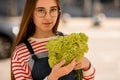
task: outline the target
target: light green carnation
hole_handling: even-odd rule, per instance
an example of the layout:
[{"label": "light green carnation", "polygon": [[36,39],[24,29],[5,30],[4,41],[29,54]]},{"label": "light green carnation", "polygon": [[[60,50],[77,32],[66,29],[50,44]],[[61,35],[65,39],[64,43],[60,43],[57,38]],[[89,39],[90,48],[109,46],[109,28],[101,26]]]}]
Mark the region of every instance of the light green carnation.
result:
[{"label": "light green carnation", "polygon": [[58,38],[50,40],[47,44],[46,46],[48,50],[48,59],[49,57],[48,61],[51,68],[55,67],[53,66],[55,65],[61,61],[62,60],[66,60],[66,65],[69,64],[75,57],[77,60],[81,60],[84,55],[88,50],[88,43],[87,45],[88,40],[88,36],[84,33],[73,33],[67,36],[59,36]]}]

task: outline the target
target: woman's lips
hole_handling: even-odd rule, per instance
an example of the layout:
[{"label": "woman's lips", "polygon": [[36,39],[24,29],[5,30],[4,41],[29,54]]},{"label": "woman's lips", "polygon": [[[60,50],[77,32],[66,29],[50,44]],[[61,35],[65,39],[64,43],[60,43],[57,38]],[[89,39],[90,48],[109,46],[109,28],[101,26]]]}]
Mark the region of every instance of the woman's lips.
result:
[{"label": "woman's lips", "polygon": [[49,26],[53,23],[43,23],[43,25],[48,26]]},{"label": "woman's lips", "polygon": [[42,23],[46,25],[52,24],[50,23]]}]

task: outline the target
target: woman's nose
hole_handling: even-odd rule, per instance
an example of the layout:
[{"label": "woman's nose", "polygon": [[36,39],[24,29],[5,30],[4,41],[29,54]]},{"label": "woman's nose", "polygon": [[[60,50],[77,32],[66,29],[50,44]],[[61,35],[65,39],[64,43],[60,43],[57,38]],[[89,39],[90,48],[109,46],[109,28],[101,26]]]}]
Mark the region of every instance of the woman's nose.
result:
[{"label": "woman's nose", "polygon": [[45,18],[47,19],[51,19],[51,16],[49,12],[46,12]]}]

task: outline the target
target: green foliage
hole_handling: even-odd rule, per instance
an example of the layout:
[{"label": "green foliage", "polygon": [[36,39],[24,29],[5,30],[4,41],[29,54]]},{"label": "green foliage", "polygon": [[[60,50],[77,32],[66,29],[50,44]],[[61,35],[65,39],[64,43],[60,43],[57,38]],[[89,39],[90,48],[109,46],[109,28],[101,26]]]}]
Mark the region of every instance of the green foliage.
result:
[{"label": "green foliage", "polygon": [[47,44],[46,46],[48,50],[48,56],[49,60],[48,61],[51,68],[55,67],[53,66],[55,65],[61,61],[62,60],[66,60],[66,65],[70,63],[75,57],[77,61],[78,60],[81,60],[84,55],[88,50],[88,43],[87,45],[88,40],[88,36],[84,33],[73,33],[67,36],[58,36],[58,38],[50,40]]}]

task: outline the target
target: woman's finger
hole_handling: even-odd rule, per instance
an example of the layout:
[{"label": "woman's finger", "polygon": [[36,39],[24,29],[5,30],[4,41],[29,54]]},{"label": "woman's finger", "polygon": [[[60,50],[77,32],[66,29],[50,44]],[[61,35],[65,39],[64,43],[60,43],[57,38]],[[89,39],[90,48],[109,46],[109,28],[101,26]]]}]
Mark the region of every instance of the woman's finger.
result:
[{"label": "woman's finger", "polygon": [[59,68],[63,66],[66,62],[67,61],[63,60],[61,62],[55,65],[55,67]]},{"label": "woman's finger", "polygon": [[67,70],[72,71],[74,68],[76,64],[76,59],[73,59],[75,60],[71,60],[73,61],[69,64],[63,67],[64,70]]}]

